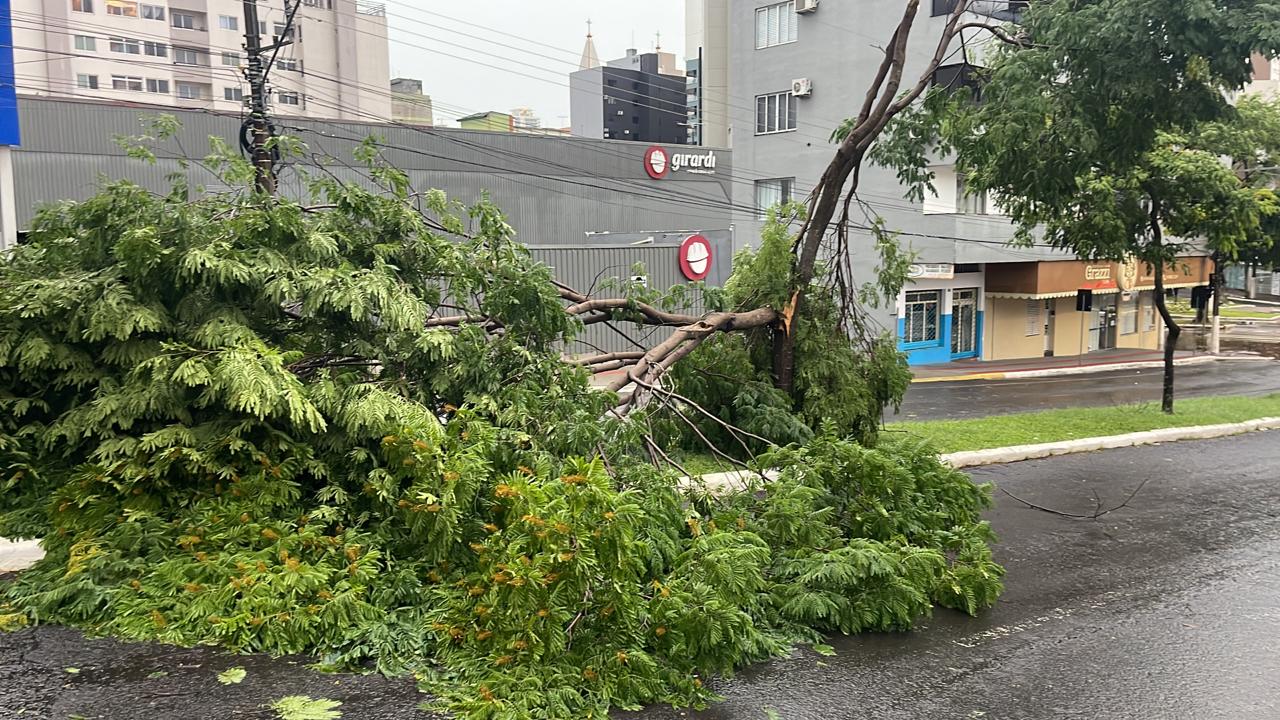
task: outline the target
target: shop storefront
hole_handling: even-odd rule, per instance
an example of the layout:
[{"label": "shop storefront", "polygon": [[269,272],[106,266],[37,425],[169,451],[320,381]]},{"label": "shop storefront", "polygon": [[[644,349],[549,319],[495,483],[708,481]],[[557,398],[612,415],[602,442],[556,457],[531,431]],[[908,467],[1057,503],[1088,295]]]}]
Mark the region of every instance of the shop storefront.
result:
[{"label": "shop storefront", "polygon": [[[986,268],[986,319],[982,358],[988,361],[1056,355],[1076,355],[1115,348],[1160,349],[1163,337],[1163,324],[1155,308],[1154,271],[1150,266],[1135,262],[1122,263],[1075,261],[988,264]],[[1167,290],[1207,285],[1212,267],[1207,257],[1182,257],[1174,267],[1167,267],[1164,273]],[[1091,290],[1091,308],[1077,310],[1079,290]]]},{"label": "shop storefront", "polygon": [[980,265],[959,265],[937,263],[912,265],[910,279],[897,302],[897,333],[899,349],[907,354],[909,363],[913,365],[949,362],[953,360],[978,357],[982,351],[984,315],[984,275]]}]

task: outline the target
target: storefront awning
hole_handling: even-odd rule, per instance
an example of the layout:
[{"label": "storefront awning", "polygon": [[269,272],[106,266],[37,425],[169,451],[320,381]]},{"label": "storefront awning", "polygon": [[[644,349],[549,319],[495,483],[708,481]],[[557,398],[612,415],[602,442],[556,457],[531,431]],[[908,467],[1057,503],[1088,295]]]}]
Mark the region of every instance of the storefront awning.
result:
[{"label": "storefront awning", "polygon": [[[1076,290],[1042,293],[994,292],[987,292],[985,297],[999,299],[1051,299],[1076,296],[1078,289]],[[1176,289],[1200,286],[1206,284],[1202,282],[1183,282],[1165,284],[1166,289]],[[1093,295],[1117,294],[1123,292],[1118,288],[1093,289]],[[1148,291],[1155,290],[1154,285],[1145,285],[1133,288],[1130,292]]]},{"label": "storefront awning", "polygon": [[[985,287],[987,296],[996,298],[1047,299],[1073,296],[1081,289],[1091,290],[1096,294],[1110,294],[1154,289],[1154,270],[1151,266],[1132,260],[1125,263],[1073,260],[1065,261],[1020,262],[988,264],[985,269]],[[1170,289],[1206,285],[1212,265],[1208,258],[1201,256],[1180,257],[1164,270],[1165,287]]]}]

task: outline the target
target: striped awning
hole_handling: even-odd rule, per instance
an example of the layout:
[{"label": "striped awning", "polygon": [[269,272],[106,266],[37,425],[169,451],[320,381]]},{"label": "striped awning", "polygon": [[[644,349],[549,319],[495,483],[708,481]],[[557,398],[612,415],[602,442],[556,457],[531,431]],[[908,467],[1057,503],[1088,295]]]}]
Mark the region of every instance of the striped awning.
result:
[{"label": "striped awning", "polygon": [[[1061,298],[1077,296],[1077,290],[1034,294],[1030,293],[990,292],[984,294],[989,298],[1002,299],[1023,299],[1032,300]],[[1123,292],[1151,291],[1155,289],[1153,285],[1147,285],[1134,288],[1128,291],[1122,291],[1118,288],[1111,288],[1093,289],[1093,295],[1117,294]],[[1173,289],[1195,287],[1206,284],[1202,282],[1186,282],[1166,284],[1166,289]]]}]

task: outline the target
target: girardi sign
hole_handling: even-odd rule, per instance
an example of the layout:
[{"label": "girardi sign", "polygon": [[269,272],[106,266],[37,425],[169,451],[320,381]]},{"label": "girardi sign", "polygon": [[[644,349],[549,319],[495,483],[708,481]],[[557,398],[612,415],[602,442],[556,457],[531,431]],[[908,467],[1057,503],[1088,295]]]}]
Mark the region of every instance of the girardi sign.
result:
[{"label": "girardi sign", "polygon": [[643,161],[645,170],[652,179],[663,179],[674,173],[681,172],[685,173],[710,175],[715,173],[716,161],[716,152],[708,150],[704,153],[689,153],[671,152],[660,146],[651,146],[645,151]]}]

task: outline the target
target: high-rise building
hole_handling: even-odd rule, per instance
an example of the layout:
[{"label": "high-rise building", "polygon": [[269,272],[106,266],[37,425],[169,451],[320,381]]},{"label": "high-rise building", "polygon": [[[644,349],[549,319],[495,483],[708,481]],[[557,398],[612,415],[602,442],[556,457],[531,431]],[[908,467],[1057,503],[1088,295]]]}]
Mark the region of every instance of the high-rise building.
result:
[{"label": "high-rise building", "polygon": [[722,147],[730,147],[727,112],[728,108],[729,73],[728,0],[686,0],[685,26],[686,30],[685,51],[687,59],[687,104],[689,144]]},{"label": "high-rise building", "polygon": [[[644,53],[629,48],[625,57],[610,61],[603,65],[581,69],[570,76],[572,135],[584,137],[636,141],[664,144],[687,144],[689,138],[685,70],[679,67],[674,54],[660,50]],[[588,36],[588,50],[593,53],[595,48]],[[584,51],[584,64],[589,53]]]},{"label": "high-rise building", "polygon": [[534,112],[532,108],[526,107],[519,107],[511,110],[510,114],[512,118],[513,129],[517,130],[535,130],[542,128],[542,120]]},{"label": "high-rise building", "polygon": [[[242,73],[244,36],[243,3],[233,0],[13,0],[12,13],[18,93],[27,95],[70,96],[235,111],[241,109],[249,90]],[[265,46],[279,39],[290,43],[279,48],[270,77],[270,110],[273,114],[360,120],[385,119],[391,116],[387,25],[384,5],[354,0],[303,0],[287,38],[284,0],[272,0],[258,5],[259,30]]]},{"label": "high-rise building", "polygon": [[[1154,273],[1139,263],[1095,263],[1042,246],[1010,248],[1014,229],[995,198],[969,191],[951,156],[934,154],[929,165],[934,192],[919,200],[909,198],[894,171],[865,160],[859,171],[858,211],[850,213],[846,251],[855,284],[873,279],[879,256],[871,226],[874,221],[898,235],[900,246],[916,254],[907,285],[887,307],[868,308],[872,321],[898,334],[899,347],[913,363],[936,363],[968,358],[1000,359],[1083,354],[1094,350],[1159,347],[1161,322],[1154,310]],[[757,0],[751,3],[716,0],[690,0],[690,51],[702,48],[698,81],[704,145],[726,137],[734,158],[733,211],[736,244],[756,244],[770,208],[785,200],[803,201],[813,191],[834,156],[833,131],[857,112],[904,11],[902,0]],[[941,90],[964,87],[980,92],[975,80],[989,36],[974,28],[957,38],[930,81]],[[931,57],[956,0],[921,2],[909,40],[904,88],[914,82]],[[974,24],[1019,21],[1026,0],[983,0],[969,4]],[[1188,272],[1167,273],[1165,287],[1188,287],[1205,282],[1209,265],[1202,256],[1178,261]],[[1091,291],[1092,304],[1077,311],[1077,291]],[[713,99],[712,91],[724,82],[728,81],[724,95]]]},{"label": "high-rise building", "polygon": [[434,125],[433,108],[431,96],[423,94],[422,80],[407,78],[395,78],[390,81],[392,119],[396,121],[414,125],[423,125],[430,126]]}]

